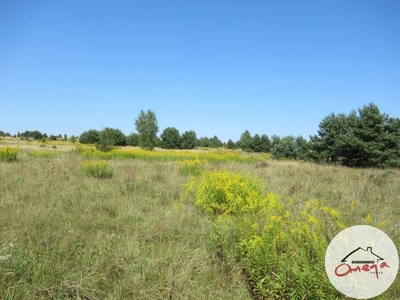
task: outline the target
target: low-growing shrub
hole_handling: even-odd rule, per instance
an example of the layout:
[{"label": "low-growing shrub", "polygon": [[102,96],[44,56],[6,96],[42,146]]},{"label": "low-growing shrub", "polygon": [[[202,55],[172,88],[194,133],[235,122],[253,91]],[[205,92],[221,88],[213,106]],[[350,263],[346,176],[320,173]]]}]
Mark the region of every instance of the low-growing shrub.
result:
[{"label": "low-growing shrub", "polygon": [[324,256],[328,245],[328,240],[345,227],[342,223],[339,212],[325,205],[319,200],[310,200],[306,202],[303,209],[298,213],[291,212],[288,208],[293,206],[290,199],[287,204],[280,196],[273,193],[265,194],[263,185],[257,178],[225,171],[205,172],[199,177],[193,177],[185,187],[185,198],[194,195],[195,199],[195,205],[199,206],[209,213],[214,230],[212,240],[219,258],[227,263],[233,260],[238,261],[242,266],[250,288],[257,299],[340,299],[340,294],[331,284],[325,274]]},{"label": "low-growing shrub", "polygon": [[17,154],[19,150],[19,147],[11,147],[7,146],[3,148],[2,146],[0,149],[0,161],[15,161],[17,158]]},{"label": "low-growing shrub", "polygon": [[83,169],[86,174],[97,178],[110,178],[113,176],[113,172],[111,168],[108,165],[106,161],[102,160],[103,161],[87,161],[82,164]]},{"label": "low-growing shrub", "polygon": [[205,161],[203,160],[196,159],[194,160],[189,160],[179,161],[178,163],[179,167],[179,171],[181,175],[192,175],[196,176],[201,174],[201,173],[204,169],[204,165]]}]

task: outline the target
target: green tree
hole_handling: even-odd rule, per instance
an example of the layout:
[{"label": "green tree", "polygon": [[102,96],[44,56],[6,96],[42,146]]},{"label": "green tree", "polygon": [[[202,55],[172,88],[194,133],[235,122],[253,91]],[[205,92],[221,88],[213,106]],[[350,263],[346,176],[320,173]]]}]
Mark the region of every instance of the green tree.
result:
[{"label": "green tree", "polygon": [[70,138],[70,140],[73,144],[74,143],[76,142],[76,138],[73,134]]},{"label": "green tree", "polygon": [[127,136],[126,141],[127,141],[127,145],[134,146],[138,146],[139,144],[139,134],[137,133],[131,133],[131,134]]},{"label": "green tree", "polygon": [[180,149],[181,147],[181,137],[179,132],[177,128],[172,127],[169,127],[165,128],[160,137],[161,137],[161,147],[165,149]]},{"label": "green tree", "polygon": [[310,137],[311,145],[311,152],[310,154],[313,159],[318,161],[323,160],[327,162],[337,162],[341,156],[343,158],[346,143],[350,141],[352,133],[351,129],[349,125],[349,120],[356,118],[355,112],[353,112],[348,116],[343,113],[338,114],[332,113],[324,118],[319,125],[318,136],[314,135]]},{"label": "green tree", "polygon": [[186,131],[182,134],[181,139],[181,148],[184,149],[194,149],[196,145],[197,139],[196,133],[193,131]]},{"label": "green tree", "polygon": [[253,139],[249,131],[247,130],[246,130],[241,134],[240,139],[238,142],[238,144],[242,149],[244,151],[251,152],[253,149]]},{"label": "green tree", "polygon": [[114,138],[113,133],[109,128],[106,128],[99,132],[99,140],[96,144],[96,149],[97,149],[104,152],[108,152],[112,150],[114,148],[115,142]]},{"label": "green tree", "polygon": [[273,147],[280,143],[281,138],[275,134],[274,133],[271,137],[272,148]]},{"label": "green tree", "polygon": [[135,121],[136,129],[139,134],[139,144],[142,149],[153,150],[157,143],[157,136],[158,128],[156,116],[152,110],[148,110],[146,114],[142,109],[138,117]]},{"label": "green tree", "polygon": [[203,147],[209,147],[210,145],[210,139],[207,137],[201,137],[198,141],[198,146]]},{"label": "green tree", "polygon": [[99,142],[99,131],[92,129],[82,133],[79,137],[79,142],[83,144],[95,144]]},{"label": "green tree", "polygon": [[271,150],[272,157],[275,159],[302,159],[306,157],[306,149],[302,148],[302,144],[305,140],[301,137],[297,138],[298,139],[295,138],[291,135],[290,135],[280,139],[280,142],[274,146]]},{"label": "green tree", "polygon": [[262,152],[262,143],[261,138],[259,134],[255,134],[253,137],[252,145],[252,149],[256,152]]},{"label": "green tree", "polygon": [[234,142],[230,139],[229,139],[226,145],[226,148],[229,149],[236,149],[237,147],[236,143]]},{"label": "green tree", "polygon": [[126,136],[120,131],[122,130],[107,127],[100,131],[99,134],[99,140],[96,144],[96,148],[104,152],[107,152],[112,150],[114,146],[126,146]]},{"label": "green tree", "polygon": [[311,156],[315,161],[324,160],[328,162],[338,162],[344,165],[354,167],[375,167],[400,166],[400,136],[399,123],[398,119],[391,118],[386,114],[381,114],[379,109],[375,104],[371,103],[355,111],[354,110],[348,115],[342,114],[336,115],[332,113],[323,119],[319,126],[318,135],[311,136]]},{"label": "green tree", "polygon": [[271,140],[269,138],[266,134],[263,134],[261,137],[261,152],[267,153],[271,151],[272,145]]},{"label": "green tree", "polygon": [[371,103],[358,109],[358,118],[355,122],[351,124],[355,138],[348,151],[346,158],[343,162],[346,165],[361,167],[384,167],[389,165],[388,160],[390,158],[394,158],[399,146],[392,142],[396,141],[396,137],[388,132],[388,126],[390,118],[387,114],[381,114],[379,109],[375,104]]},{"label": "green tree", "polygon": [[215,134],[214,137],[210,139],[210,144],[209,146],[213,148],[215,148],[222,147],[223,145],[223,144],[218,138]]},{"label": "green tree", "polygon": [[67,139],[67,134],[64,134],[64,141],[67,141],[68,137]]}]

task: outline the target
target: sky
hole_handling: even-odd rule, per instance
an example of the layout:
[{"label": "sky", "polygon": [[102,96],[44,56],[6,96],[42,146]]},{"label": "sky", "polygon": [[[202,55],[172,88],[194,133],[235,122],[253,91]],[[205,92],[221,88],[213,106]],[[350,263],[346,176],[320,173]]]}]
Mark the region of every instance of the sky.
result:
[{"label": "sky", "polygon": [[28,130],[38,130],[46,134],[79,135],[88,129],[117,128],[127,135],[136,131],[134,123],[141,110],[153,110],[158,118],[159,136],[166,127],[176,127],[180,133],[193,129],[199,137],[217,137],[224,142],[238,140],[244,131],[272,136],[301,135],[307,139],[318,132],[318,124],[330,113],[347,113],[372,102],[391,117],[400,117],[400,0],[273,1],[197,0],[176,1],[131,0],[107,1],[72,0],[64,1],[0,0],[0,130],[14,134]]}]

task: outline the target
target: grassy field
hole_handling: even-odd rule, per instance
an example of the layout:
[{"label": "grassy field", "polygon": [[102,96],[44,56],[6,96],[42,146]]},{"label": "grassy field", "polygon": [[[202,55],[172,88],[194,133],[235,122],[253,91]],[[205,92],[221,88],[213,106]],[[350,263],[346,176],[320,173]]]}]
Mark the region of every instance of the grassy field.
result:
[{"label": "grassy field", "polygon": [[[0,147],[10,144],[21,146],[16,161],[0,163],[0,299],[254,299],[255,295],[249,287],[240,261],[222,261],[212,240],[213,227],[209,217],[202,209],[194,205],[195,199],[190,197],[183,202],[184,186],[191,178],[191,174],[197,175],[205,171],[225,170],[255,177],[265,184],[264,193],[273,192],[288,202],[291,212],[295,214],[301,211],[309,199],[320,199],[342,213],[345,225],[367,224],[382,228],[400,249],[400,170],[352,169],[293,161],[281,162],[259,157],[241,161],[207,160],[207,156],[190,158],[201,163],[187,164],[171,159],[162,160],[139,157],[132,159],[108,158],[106,162],[110,176],[97,176],[93,172],[85,170],[84,164],[89,158],[74,150],[76,145],[65,142],[40,143],[9,139],[0,141]],[[398,279],[380,299],[399,299],[400,284]]]}]

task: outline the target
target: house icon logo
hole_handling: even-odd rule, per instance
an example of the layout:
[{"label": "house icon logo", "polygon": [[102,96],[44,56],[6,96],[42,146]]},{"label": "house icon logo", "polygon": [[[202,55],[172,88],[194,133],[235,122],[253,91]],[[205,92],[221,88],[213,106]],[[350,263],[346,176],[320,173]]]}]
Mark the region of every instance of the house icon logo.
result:
[{"label": "house icon logo", "polygon": [[385,262],[383,258],[379,256],[372,251],[372,247],[368,247],[365,249],[358,247],[358,248],[350,252],[347,256],[342,259],[340,264],[335,268],[335,275],[339,277],[346,276],[354,272],[368,272],[375,275],[377,280],[379,278],[379,274],[384,274],[384,268],[390,268],[390,266]]},{"label": "house icon logo", "polygon": [[360,225],[348,228],[340,232],[331,242],[328,247],[325,258],[326,273],[332,284],[342,293],[347,296],[357,299],[367,299],[378,296],[387,290],[393,282],[397,275],[399,263],[399,259],[397,250],[392,240],[383,232],[375,227]]}]

